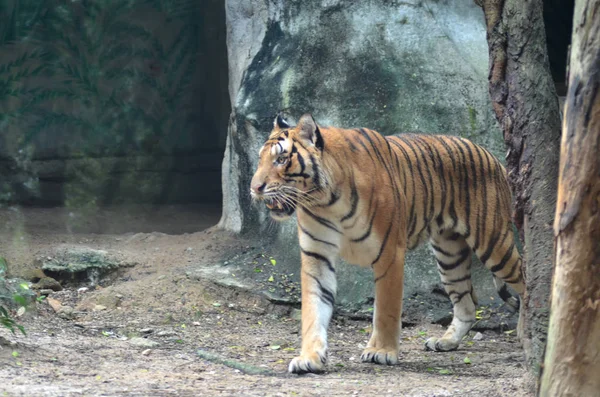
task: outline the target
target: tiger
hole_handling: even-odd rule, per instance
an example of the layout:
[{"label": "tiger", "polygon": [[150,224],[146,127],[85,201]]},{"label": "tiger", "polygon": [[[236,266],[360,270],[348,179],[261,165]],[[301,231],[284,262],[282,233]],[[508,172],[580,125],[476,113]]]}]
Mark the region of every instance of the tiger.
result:
[{"label": "tiger", "polygon": [[[471,280],[472,252],[491,271],[498,294],[513,311],[517,310],[526,290],[521,257],[516,246],[511,217],[512,196],[505,168],[489,151],[464,138],[449,135],[401,134],[387,136],[366,128],[345,129],[318,125],[311,114],[304,114],[294,127],[279,113],[270,134],[259,152],[258,165],[250,183],[250,195],[255,202],[264,203],[274,221],[284,221],[296,214],[301,260],[301,353],[289,363],[288,371],[295,374],[324,372],[327,361],[327,329],[333,313],[337,289],[336,276],[336,261],[342,258],[348,263],[371,268],[374,276],[375,294],[371,337],[360,357],[361,361],[386,365],[397,365],[401,322],[405,253],[428,240],[435,257],[442,284],[453,305],[453,320],[441,338],[431,337],[425,341],[425,349],[438,352],[455,350],[476,320],[476,299]],[[520,311],[518,332],[523,323]]]}]

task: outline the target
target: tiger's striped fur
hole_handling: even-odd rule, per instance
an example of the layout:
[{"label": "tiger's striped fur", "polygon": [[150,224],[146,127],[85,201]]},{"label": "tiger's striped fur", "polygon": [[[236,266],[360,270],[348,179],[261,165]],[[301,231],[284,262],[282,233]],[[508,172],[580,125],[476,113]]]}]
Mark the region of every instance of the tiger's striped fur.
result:
[{"label": "tiger's striped fur", "polygon": [[361,357],[361,361],[395,365],[398,360],[398,335],[401,324],[404,258],[406,251],[428,239],[437,260],[441,280],[454,306],[454,319],[443,337],[427,339],[426,348],[435,351],[455,350],[475,320],[475,298],[471,281],[471,256],[473,251],[493,274],[499,294],[507,303],[518,309],[519,300],[507,291],[507,283],[522,297],[525,290],[520,256],[515,245],[511,224],[511,194],[503,165],[486,150],[465,139],[453,136],[406,134],[386,137],[368,129],[344,129],[318,126],[311,115],[304,115],[293,128],[278,116],[273,130],[260,152],[259,164],[251,184],[251,196],[265,202],[275,220],[287,219],[297,209],[298,232],[301,251],[302,319],[302,353],[289,364],[289,371],[295,373],[323,371],[326,362],[327,328],[332,314],[336,291],[335,261],[340,256],[348,262],[373,268],[375,284],[375,303],[372,336]]}]

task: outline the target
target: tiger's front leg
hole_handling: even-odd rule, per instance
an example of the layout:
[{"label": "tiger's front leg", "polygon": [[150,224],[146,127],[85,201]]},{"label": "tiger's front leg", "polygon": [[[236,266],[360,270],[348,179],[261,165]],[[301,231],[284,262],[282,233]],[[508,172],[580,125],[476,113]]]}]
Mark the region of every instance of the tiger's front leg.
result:
[{"label": "tiger's front leg", "polygon": [[373,267],[375,279],[375,305],[373,317],[373,332],[366,348],[361,355],[361,362],[372,362],[385,365],[394,365],[398,363],[399,333],[401,326],[401,319],[403,290],[404,260],[405,250],[399,248],[393,252],[389,252],[383,255]]},{"label": "tiger's front leg", "polygon": [[305,373],[309,372],[316,373],[323,371],[327,360],[327,330],[333,311],[336,292],[336,278],[332,260],[319,253],[302,250],[302,271],[301,275],[302,301],[302,345],[301,354],[289,363],[289,373]]}]

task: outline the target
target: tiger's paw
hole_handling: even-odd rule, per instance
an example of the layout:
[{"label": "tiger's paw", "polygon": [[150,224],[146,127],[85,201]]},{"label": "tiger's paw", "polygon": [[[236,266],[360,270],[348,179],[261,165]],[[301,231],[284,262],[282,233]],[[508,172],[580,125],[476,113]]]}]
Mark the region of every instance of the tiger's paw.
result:
[{"label": "tiger's paw", "polygon": [[297,374],[312,373],[320,373],[324,372],[327,359],[326,354],[313,353],[306,355],[302,355],[294,358],[290,363],[288,368],[288,372]]},{"label": "tiger's paw", "polygon": [[372,362],[377,364],[386,365],[396,365],[398,362],[398,349],[389,349],[369,347],[362,351],[361,358],[361,362]]},{"label": "tiger's paw", "polygon": [[425,343],[425,349],[427,350],[440,352],[445,351],[449,351],[456,350],[460,344],[450,339],[442,338],[439,339],[434,337],[430,337]]}]

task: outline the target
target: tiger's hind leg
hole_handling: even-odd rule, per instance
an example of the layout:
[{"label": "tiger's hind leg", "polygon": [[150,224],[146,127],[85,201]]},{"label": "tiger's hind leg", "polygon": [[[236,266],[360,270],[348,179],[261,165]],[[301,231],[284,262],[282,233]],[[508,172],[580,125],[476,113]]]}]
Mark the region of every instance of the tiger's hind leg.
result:
[{"label": "tiger's hind leg", "polygon": [[453,304],[453,320],[444,335],[440,339],[433,337],[428,339],[425,344],[426,350],[439,351],[448,351],[457,349],[462,339],[468,332],[475,321],[475,305],[471,279],[471,260],[472,250],[462,236],[452,232],[446,231],[431,236],[430,242],[438,263],[438,269],[443,285]]},{"label": "tiger's hind leg", "polygon": [[[519,337],[523,337],[524,310],[520,309],[520,303],[522,302],[525,292],[525,282],[522,270],[522,260],[515,244],[514,235],[511,224],[507,223],[504,228],[500,228],[497,232],[492,235],[475,251],[481,261],[494,275],[494,282],[499,295],[513,310],[520,310],[517,331]],[[506,286],[510,286],[519,296],[518,298],[512,295]]]}]

